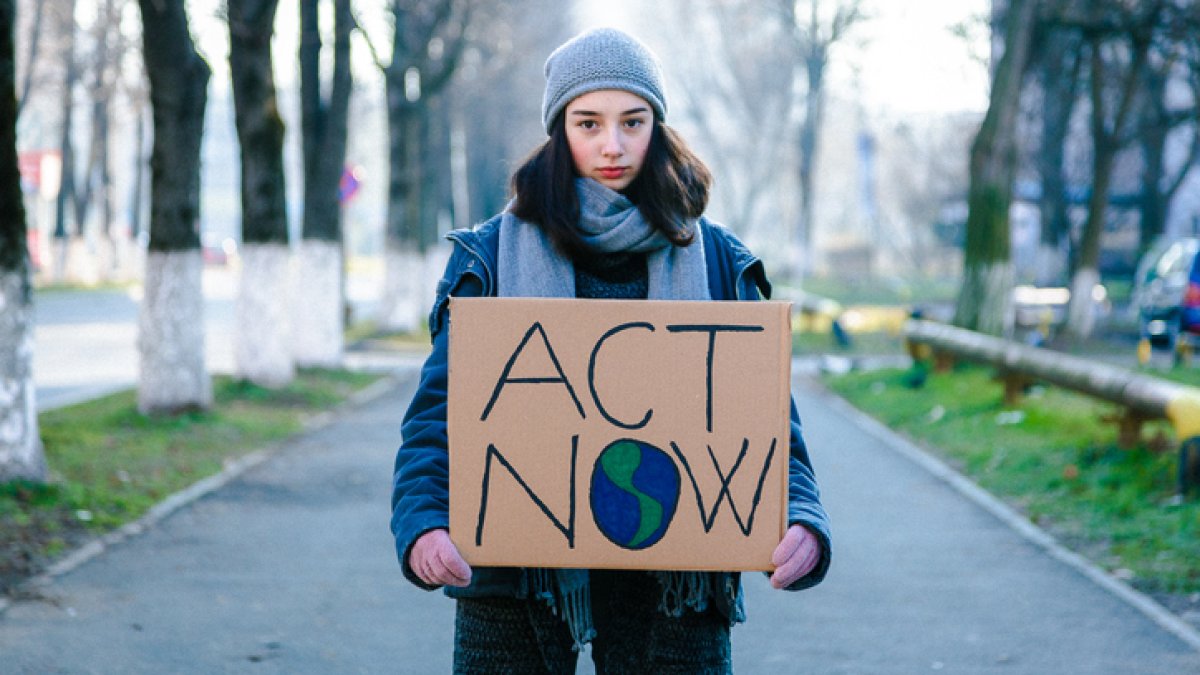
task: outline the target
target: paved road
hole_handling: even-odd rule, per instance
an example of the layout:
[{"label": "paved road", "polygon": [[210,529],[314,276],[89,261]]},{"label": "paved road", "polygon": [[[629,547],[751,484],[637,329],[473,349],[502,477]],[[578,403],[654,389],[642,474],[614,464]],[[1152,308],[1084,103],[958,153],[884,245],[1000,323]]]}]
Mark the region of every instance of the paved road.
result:
[{"label": "paved road", "polygon": [[[129,290],[50,291],[37,293],[35,300],[34,362],[33,366],[39,411],[81,401],[135,385],[138,371],[137,322],[140,300],[140,286]],[[209,371],[227,373],[233,370],[234,275],[227,269],[206,269],[204,277],[206,337],[206,361]]]},{"label": "paved road", "polygon": [[[52,601],[16,603],[0,619],[0,672],[9,673],[269,673],[444,673],[449,667],[453,605],[443,597],[411,588],[398,574],[386,526],[388,482],[399,417],[412,390],[409,376],[392,391],[291,444],[266,463],[56,581],[47,589]],[[819,393],[801,383],[796,392],[835,529],[834,570],[823,586],[795,595],[770,590],[760,575],[747,576],[750,621],[734,630],[735,668],[738,673],[846,673],[1161,674],[1200,673],[1200,654],[1073,570],[1055,560],[859,426]]]},{"label": "paved road", "polygon": [[[35,299],[34,371],[38,410],[45,410],[93,398],[116,390],[135,386],[138,372],[137,323],[141,297],[141,286],[135,286],[128,290],[97,289],[81,291],[50,291],[37,293]],[[205,267],[203,277],[206,365],[212,373],[231,373],[234,369],[234,320],[238,275],[233,267]],[[381,279],[360,273],[347,277],[349,299],[358,316],[369,316],[373,312]]]}]

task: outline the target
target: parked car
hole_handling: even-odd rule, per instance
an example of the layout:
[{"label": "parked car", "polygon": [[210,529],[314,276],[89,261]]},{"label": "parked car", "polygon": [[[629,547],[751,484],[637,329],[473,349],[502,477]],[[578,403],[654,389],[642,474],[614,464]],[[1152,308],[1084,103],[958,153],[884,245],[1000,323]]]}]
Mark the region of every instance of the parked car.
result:
[{"label": "parked car", "polygon": [[1177,336],[1182,332],[1200,335],[1200,238],[1186,237],[1165,241],[1151,248],[1139,263],[1136,275],[1133,301],[1137,307],[1141,335],[1160,347],[1174,345]]}]

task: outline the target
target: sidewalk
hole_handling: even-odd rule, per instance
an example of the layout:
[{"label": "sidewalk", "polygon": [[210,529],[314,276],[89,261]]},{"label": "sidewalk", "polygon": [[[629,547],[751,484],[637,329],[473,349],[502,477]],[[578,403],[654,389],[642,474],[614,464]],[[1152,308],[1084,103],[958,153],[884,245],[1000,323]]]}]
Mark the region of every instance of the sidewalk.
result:
[{"label": "sidewalk", "polygon": [[[387,527],[389,482],[400,419],[415,384],[410,374],[397,387],[294,442],[231,483],[53,582],[46,590],[50,600],[16,603],[0,616],[0,673],[213,673],[449,673],[453,607],[442,595],[416,590],[400,577]],[[825,585],[795,595],[770,590],[760,574],[747,575],[749,622],[734,630],[735,671],[739,673],[1144,673],[1200,673],[1200,653],[1075,570],[1062,563],[891,447],[822,395],[800,383],[795,392],[834,527],[834,567]]]}]

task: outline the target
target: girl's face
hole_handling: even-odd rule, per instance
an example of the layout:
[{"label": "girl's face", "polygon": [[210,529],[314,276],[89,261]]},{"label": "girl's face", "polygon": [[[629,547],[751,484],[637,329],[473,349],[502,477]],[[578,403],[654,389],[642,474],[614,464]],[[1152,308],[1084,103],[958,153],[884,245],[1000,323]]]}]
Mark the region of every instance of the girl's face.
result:
[{"label": "girl's face", "polygon": [[576,97],[565,108],[566,135],[576,171],[580,176],[590,178],[615,191],[621,191],[630,185],[642,169],[652,132],[653,111],[649,103],[637,95],[621,90],[598,90]]}]

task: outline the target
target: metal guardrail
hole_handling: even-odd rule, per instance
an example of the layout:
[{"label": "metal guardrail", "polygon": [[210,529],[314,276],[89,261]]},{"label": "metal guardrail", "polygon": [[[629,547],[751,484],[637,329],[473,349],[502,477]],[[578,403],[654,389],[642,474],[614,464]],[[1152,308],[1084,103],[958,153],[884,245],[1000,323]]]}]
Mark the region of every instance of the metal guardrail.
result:
[{"label": "metal guardrail", "polygon": [[1170,422],[1181,444],[1179,462],[1179,485],[1181,493],[1200,488],[1200,388],[1171,382],[1116,366],[1005,340],[943,324],[920,320],[909,320],[904,327],[904,334],[914,360],[924,361],[932,358],[936,367],[954,359],[961,359],[995,366],[1004,382],[1006,402],[1015,402],[1026,385],[1038,380],[1119,405],[1125,412],[1119,418],[1119,442],[1127,447],[1137,441],[1143,421],[1164,419]]}]

